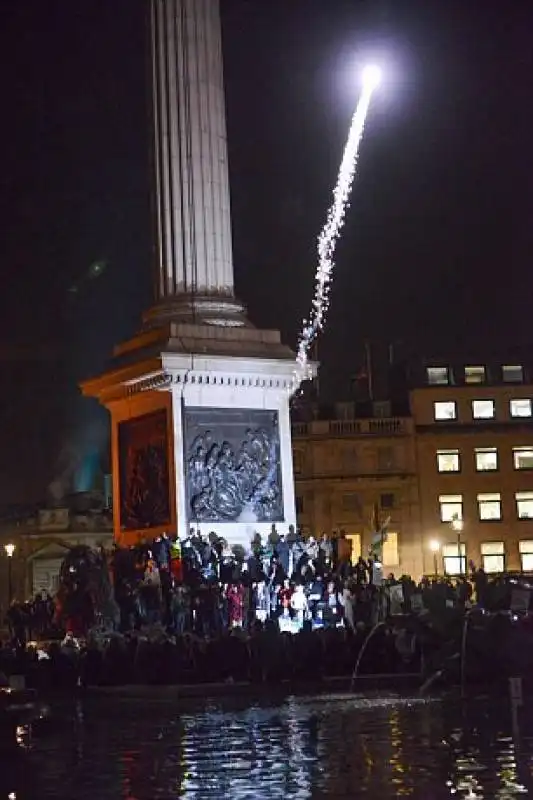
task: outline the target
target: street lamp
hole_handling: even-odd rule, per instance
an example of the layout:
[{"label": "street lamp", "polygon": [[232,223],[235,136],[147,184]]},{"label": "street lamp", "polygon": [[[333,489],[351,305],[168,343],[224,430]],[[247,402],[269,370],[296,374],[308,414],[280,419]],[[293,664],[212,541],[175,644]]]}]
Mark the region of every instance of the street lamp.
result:
[{"label": "street lamp", "polygon": [[463,565],[461,539],[461,533],[464,527],[463,519],[462,521],[456,514],[452,519],[450,524],[452,529],[457,535],[457,547],[459,563],[460,568],[459,573],[461,576],[463,573]]},{"label": "street lamp", "polygon": [[439,540],[431,540],[429,543],[429,549],[433,552],[434,568],[434,573],[436,577],[438,574],[438,555],[441,546]]},{"label": "street lamp", "polygon": [[6,554],[8,558],[8,605],[11,605],[13,593],[12,590],[12,559],[17,545],[10,543],[4,545],[4,549]]}]

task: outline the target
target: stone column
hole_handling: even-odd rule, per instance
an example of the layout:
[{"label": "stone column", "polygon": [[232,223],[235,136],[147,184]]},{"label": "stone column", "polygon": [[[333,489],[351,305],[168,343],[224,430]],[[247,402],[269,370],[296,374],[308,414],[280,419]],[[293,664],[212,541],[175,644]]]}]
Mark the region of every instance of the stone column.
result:
[{"label": "stone column", "polygon": [[243,308],[234,298],[230,207],[220,11],[219,0],[151,0],[151,30],[153,85],[154,188],[156,283],[156,307],[147,315],[149,319],[165,317],[223,324],[244,324]]}]

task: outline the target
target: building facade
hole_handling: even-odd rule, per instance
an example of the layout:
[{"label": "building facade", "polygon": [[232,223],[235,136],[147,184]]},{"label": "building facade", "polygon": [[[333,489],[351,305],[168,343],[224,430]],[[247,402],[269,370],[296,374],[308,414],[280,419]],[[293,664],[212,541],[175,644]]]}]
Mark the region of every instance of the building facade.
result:
[{"label": "building facade", "polygon": [[[505,570],[533,570],[533,386],[527,370],[523,365],[474,363],[450,366],[442,363],[425,365],[419,385],[411,390],[411,408],[414,428],[422,529],[427,544],[433,542],[438,564],[445,572],[456,572],[470,560],[488,572],[501,572]],[[426,546],[424,557],[425,572],[430,572],[434,556]]]},{"label": "building facade", "polygon": [[411,418],[384,416],[366,419],[350,419],[349,404],[345,404],[338,418],[293,424],[293,456],[296,490],[296,500],[299,523],[304,531],[318,535],[324,532],[343,531],[352,543],[352,560],[366,554],[375,534],[376,520],[382,524],[388,521],[388,536],[383,549],[383,564],[385,573],[406,574],[420,574],[423,570],[421,533],[413,426]]},{"label": "building facade", "polygon": [[[103,507],[103,498],[94,497],[90,503],[79,503],[79,496],[76,502],[62,507],[37,509],[26,515],[22,513],[15,519],[0,521],[0,582],[2,589],[0,596],[0,609],[4,614],[11,600],[25,600],[42,591],[54,594],[57,589],[61,564],[68,550],[75,545],[83,545],[95,548],[102,546],[108,550],[113,546],[112,518],[108,508]],[[7,556],[9,545],[15,545],[11,557]]]},{"label": "building facade", "polygon": [[353,557],[367,554],[373,533],[372,508],[377,502],[382,520],[390,517],[389,540],[384,549],[384,570],[398,574],[464,573],[470,560],[490,573],[519,570],[533,571],[533,381],[529,367],[518,363],[485,364],[478,362],[454,365],[434,361],[410,371],[409,416],[391,417],[382,414],[386,404],[376,404],[373,418],[357,418],[349,403],[337,408],[331,419],[293,424],[293,443],[298,519],[303,529],[316,534],[344,529],[353,542]]}]

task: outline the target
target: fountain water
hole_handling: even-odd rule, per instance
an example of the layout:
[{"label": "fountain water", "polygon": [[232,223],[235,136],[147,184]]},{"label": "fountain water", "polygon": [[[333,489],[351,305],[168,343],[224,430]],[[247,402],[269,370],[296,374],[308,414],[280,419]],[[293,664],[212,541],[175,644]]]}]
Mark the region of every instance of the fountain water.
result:
[{"label": "fountain water", "polygon": [[440,669],[429,677],[419,689],[419,693],[422,697],[432,686],[432,685],[444,675],[444,669]]},{"label": "fountain water", "polygon": [[375,624],[370,631],[367,636],[362,645],[357,658],[351,680],[350,690],[353,690],[354,683],[357,677],[361,661],[364,654],[370,641],[373,637],[377,630],[385,626],[386,623],[384,621],[380,621]]},{"label": "fountain water", "polygon": [[466,680],[467,672],[466,674],[467,664],[467,642],[469,625],[470,615],[474,609],[470,609],[466,612],[463,623],[461,646],[461,697],[465,699],[466,693]]},{"label": "fountain water", "polygon": [[[461,647],[460,652],[453,656],[454,659],[460,656],[460,667],[461,675],[460,679],[461,689],[461,696],[464,700],[466,696],[467,660],[467,648],[468,634],[470,615],[476,609],[469,609],[465,614],[463,622],[461,641]],[[418,692],[422,695],[439,679],[445,674],[445,669],[441,668],[428,678]]]}]

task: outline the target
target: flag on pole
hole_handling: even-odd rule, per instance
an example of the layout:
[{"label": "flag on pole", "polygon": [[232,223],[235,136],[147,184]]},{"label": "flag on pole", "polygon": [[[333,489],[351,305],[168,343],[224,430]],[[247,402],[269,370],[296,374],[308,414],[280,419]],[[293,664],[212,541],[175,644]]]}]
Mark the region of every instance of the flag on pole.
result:
[{"label": "flag on pole", "polygon": [[390,516],[383,521],[380,520],[380,513],[378,504],[374,503],[371,520],[372,540],[369,550],[369,556],[374,559],[381,562],[383,558],[383,544],[387,541],[388,533],[387,533],[390,522]]}]

